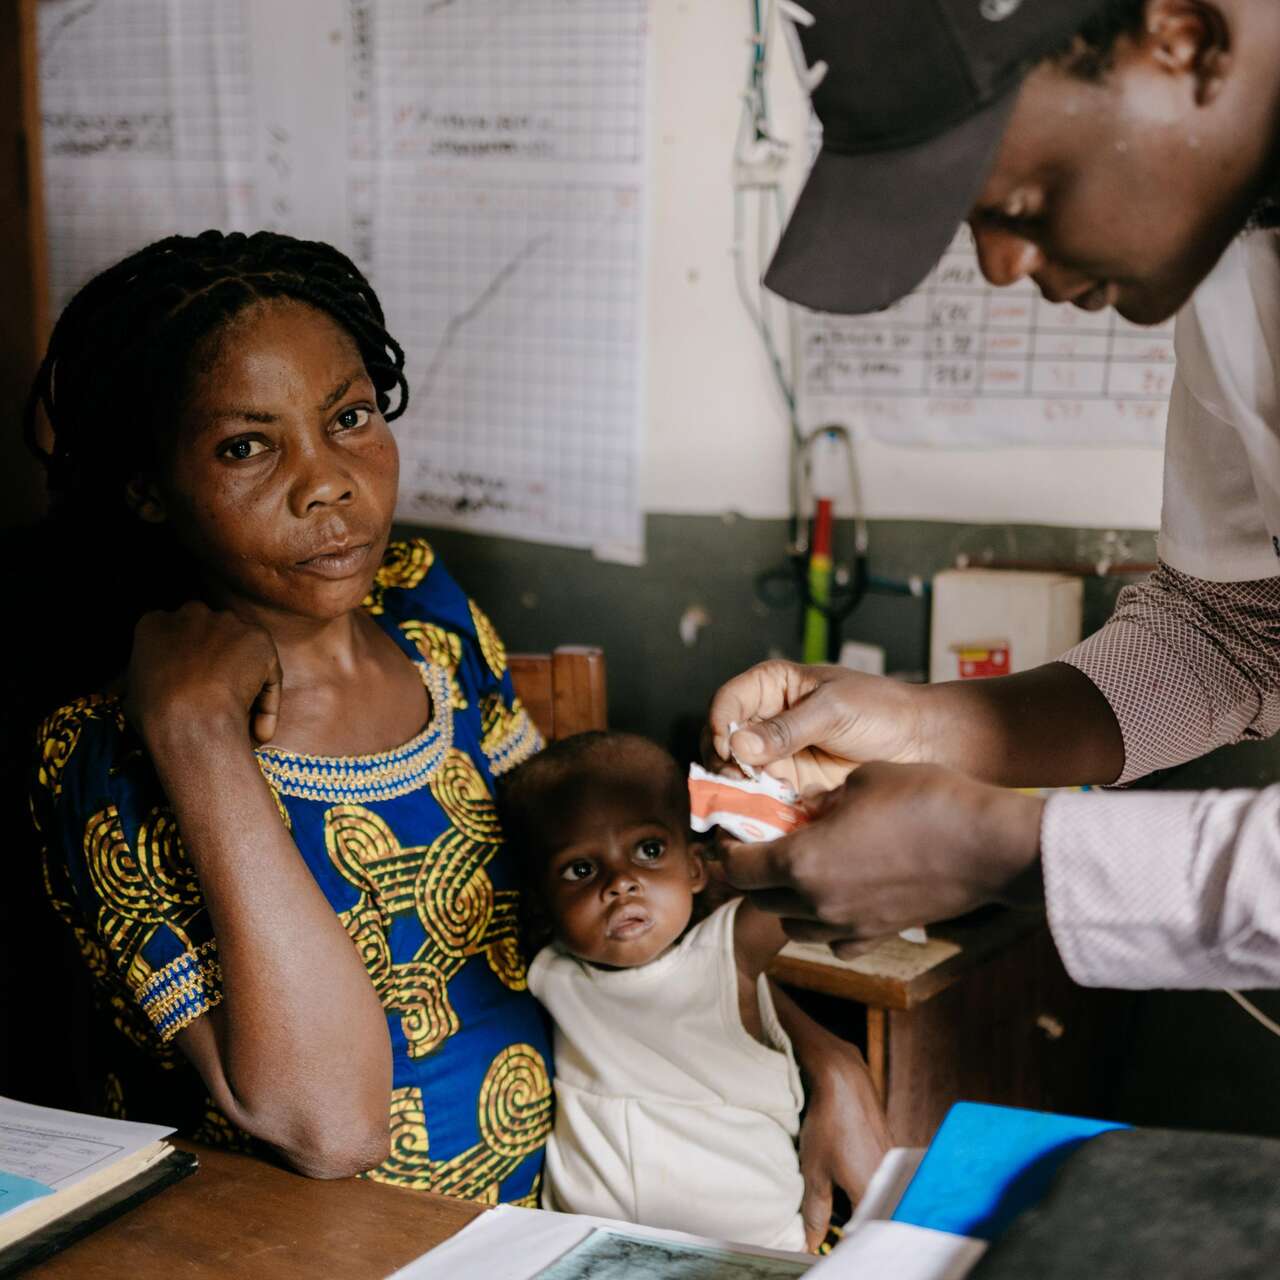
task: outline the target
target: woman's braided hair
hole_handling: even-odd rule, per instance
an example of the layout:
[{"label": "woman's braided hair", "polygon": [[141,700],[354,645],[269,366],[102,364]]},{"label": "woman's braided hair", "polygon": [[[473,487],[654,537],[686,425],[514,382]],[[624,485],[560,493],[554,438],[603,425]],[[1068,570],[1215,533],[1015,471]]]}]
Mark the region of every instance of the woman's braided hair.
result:
[{"label": "woman's braided hair", "polygon": [[[350,259],[330,245],[269,232],[226,234],[211,230],[194,237],[172,236],[148,245],[96,276],[71,299],[56,324],[25,409],[25,440],[45,465],[53,500],[98,508],[122,508],[127,482],[155,464],[157,441],[175,417],[193,370],[191,363],[207,342],[254,301],[289,297],[327,312],[355,341],[376,390],[379,408],[389,420],[404,412],[408,396],[403,351],[385,328],[383,311],[374,290]],[[38,417],[42,410],[52,430],[52,447],[46,451],[39,442]]]}]

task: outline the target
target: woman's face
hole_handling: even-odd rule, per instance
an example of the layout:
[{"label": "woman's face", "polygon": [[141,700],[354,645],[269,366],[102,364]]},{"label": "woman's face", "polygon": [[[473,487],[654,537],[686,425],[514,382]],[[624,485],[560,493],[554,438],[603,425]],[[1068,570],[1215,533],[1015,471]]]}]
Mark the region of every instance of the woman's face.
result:
[{"label": "woman's face", "polygon": [[163,472],[154,487],[160,513],[204,569],[212,603],[228,606],[238,601],[275,612],[318,620],[334,619],[358,607],[368,591],[388,540],[398,486],[398,454],[394,439],[377,406],[374,388],[353,338],[326,313],[291,299],[269,299],[242,312],[212,339],[210,354],[193,375],[173,434],[163,443]]}]

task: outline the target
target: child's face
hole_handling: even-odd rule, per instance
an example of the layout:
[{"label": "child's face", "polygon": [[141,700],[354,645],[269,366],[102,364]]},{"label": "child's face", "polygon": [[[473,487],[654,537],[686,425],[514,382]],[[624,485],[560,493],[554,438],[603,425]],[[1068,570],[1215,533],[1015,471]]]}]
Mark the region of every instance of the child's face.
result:
[{"label": "child's face", "polygon": [[596,781],[584,785],[574,812],[551,820],[546,831],[552,851],[546,862],[543,889],[559,941],[574,955],[600,965],[623,968],[640,966],[655,958],[681,935],[691,918],[694,896],[706,883],[705,868],[681,821],[672,815],[660,785],[637,784],[630,778],[624,788],[613,788]]},{"label": "child's face", "polygon": [[357,607],[367,594],[388,540],[398,485],[398,458],[394,439],[376,404],[375,391],[352,337],[325,313],[292,300],[273,299],[241,312],[218,337],[212,360],[195,374],[167,452],[156,490],[163,516],[202,564],[218,604],[241,600],[284,614],[329,620]]}]

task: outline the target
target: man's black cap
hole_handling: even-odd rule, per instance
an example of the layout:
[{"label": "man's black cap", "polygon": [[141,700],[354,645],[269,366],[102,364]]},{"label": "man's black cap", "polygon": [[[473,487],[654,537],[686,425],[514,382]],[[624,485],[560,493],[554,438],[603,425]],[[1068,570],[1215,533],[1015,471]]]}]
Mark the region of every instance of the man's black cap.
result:
[{"label": "man's black cap", "polygon": [[1102,0],[801,0],[788,4],[812,79],[821,77],[810,96],[823,128],[823,144],[763,282],[775,293],[810,308],[834,313],[860,313],[882,309],[917,286],[944,250],[984,185],[1024,76],[1041,59],[1062,49],[1102,6]]}]

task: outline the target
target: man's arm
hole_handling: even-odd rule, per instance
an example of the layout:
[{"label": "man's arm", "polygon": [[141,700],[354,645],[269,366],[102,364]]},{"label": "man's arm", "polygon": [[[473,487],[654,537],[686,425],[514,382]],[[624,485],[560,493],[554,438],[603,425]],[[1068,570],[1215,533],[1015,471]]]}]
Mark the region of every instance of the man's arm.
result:
[{"label": "man's arm", "polygon": [[1107,625],[1056,662],[1009,677],[912,686],[835,667],[809,667],[773,659],[727,682],[711,704],[710,727],[716,756],[728,760],[731,723],[747,726],[733,735],[733,751],[749,764],[769,766],[802,790],[835,788],[856,764],[872,760],[939,764],[1003,786],[1059,786],[1127,782],[1152,770],[1184,762],[1230,741],[1271,736],[1280,726],[1280,577],[1228,584],[1195,578],[1162,564],[1147,581],[1124,590]]},{"label": "man's arm", "polygon": [[1162,563],[1149,579],[1123,590],[1108,624],[1062,658],[1088,677],[1108,702],[1123,735],[1124,766],[1116,781],[1126,783],[1155,770],[1184,763],[1217,747],[1245,739],[1267,739],[1280,730],[1280,577],[1238,582],[1217,582],[1195,578]]},{"label": "man's arm", "polygon": [[1280,986],[1280,785],[1258,791],[1057,795],[1047,802],[1041,827],[1041,849],[1049,923],[1070,976],[1082,985],[1140,989],[1155,987],[1181,988],[1266,987]]}]

